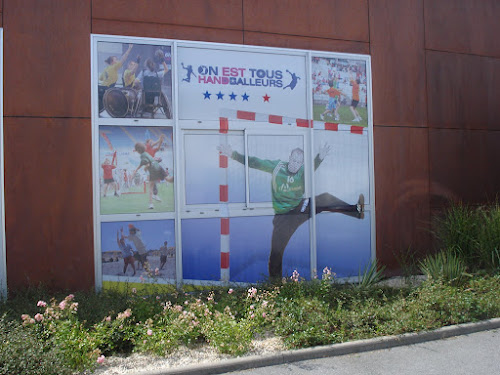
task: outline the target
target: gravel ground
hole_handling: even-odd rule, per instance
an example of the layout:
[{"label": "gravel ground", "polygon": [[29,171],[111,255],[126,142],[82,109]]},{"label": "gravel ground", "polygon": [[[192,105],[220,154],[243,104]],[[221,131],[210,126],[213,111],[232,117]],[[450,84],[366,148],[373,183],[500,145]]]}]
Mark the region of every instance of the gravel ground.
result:
[{"label": "gravel ground", "polygon": [[[113,375],[130,374],[139,372],[164,370],[175,367],[182,367],[199,363],[210,363],[232,358],[232,356],[218,353],[217,350],[207,345],[201,345],[194,348],[181,347],[177,350],[166,357],[159,357],[140,354],[133,354],[127,357],[121,357],[115,356],[106,358],[105,363],[98,368],[94,374],[101,375]],[[285,350],[280,338],[272,337],[264,337],[253,341],[250,351],[242,356],[261,355],[266,355]]]}]

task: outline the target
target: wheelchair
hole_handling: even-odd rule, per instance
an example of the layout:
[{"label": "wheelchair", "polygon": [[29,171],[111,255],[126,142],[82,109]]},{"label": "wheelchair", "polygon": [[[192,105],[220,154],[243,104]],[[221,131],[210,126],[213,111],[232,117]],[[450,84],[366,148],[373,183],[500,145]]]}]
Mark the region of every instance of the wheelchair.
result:
[{"label": "wheelchair", "polygon": [[148,113],[152,119],[159,111],[168,119],[172,119],[172,110],[170,102],[161,89],[161,81],[159,77],[147,76],[143,78],[143,85],[142,89],[118,87],[107,88],[102,96],[102,108],[99,102],[99,112],[102,112],[105,108],[112,118],[118,118],[133,117],[131,118],[144,117],[144,113]]}]

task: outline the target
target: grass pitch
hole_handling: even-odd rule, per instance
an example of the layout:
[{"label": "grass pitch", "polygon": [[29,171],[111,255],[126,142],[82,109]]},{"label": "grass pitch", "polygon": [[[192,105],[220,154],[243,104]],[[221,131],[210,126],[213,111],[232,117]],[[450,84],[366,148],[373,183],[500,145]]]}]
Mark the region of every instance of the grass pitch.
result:
[{"label": "grass pitch", "polygon": [[[164,183],[157,184],[158,188],[158,195],[163,202],[160,202],[153,200],[154,209],[149,209],[149,184],[147,184],[146,193],[134,194],[121,194],[119,197],[113,196],[113,190],[107,192],[107,197],[101,197],[100,202],[101,210],[101,214],[114,214],[137,213],[160,212],[169,212],[174,211],[174,194],[173,183]],[[134,189],[137,192],[143,191],[142,187]],[[130,192],[134,191],[132,188]]]},{"label": "grass pitch", "polygon": [[[334,116],[325,115],[325,122],[339,123],[343,124],[359,126],[367,127],[368,125],[367,109],[362,107],[358,107],[357,110],[360,115],[362,119],[360,122],[356,122],[352,121],[354,116],[350,110],[350,106],[341,106],[338,110],[340,120],[335,120]],[[314,105],[313,110],[313,120],[318,121],[322,121],[319,115],[325,111],[325,105]]]}]

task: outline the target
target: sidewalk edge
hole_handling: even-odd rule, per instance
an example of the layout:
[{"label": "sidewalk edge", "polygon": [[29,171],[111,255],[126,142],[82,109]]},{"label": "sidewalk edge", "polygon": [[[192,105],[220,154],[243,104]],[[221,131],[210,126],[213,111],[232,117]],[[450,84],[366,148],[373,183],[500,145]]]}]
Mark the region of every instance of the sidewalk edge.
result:
[{"label": "sidewalk edge", "polygon": [[500,328],[500,317],[483,321],[447,326],[434,330],[368,339],[295,350],[286,351],[264,356],[251,356],[226,360],[214,363],[203,363],[189,366],[156,371],[138,372],[132,375],[201,375],[218,374],[255,368],[320,358],[385,349],[437,340],[489,330]]}]

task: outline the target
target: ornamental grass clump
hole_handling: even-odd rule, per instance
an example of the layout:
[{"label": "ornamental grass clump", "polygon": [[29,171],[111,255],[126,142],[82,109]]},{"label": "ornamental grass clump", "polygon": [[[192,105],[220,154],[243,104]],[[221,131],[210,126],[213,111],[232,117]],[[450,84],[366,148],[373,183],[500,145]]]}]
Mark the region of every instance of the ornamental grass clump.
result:
[{"label": "ornamental grass clump", "polygon": [[456,285],[460,285],[464,282],[466,275],[466,267],[462,259],[451,250],[438,252],[437,254],[428,256],[420,262],[420,271],[427,276],[427,277],[437,281],[447,282]]}]

